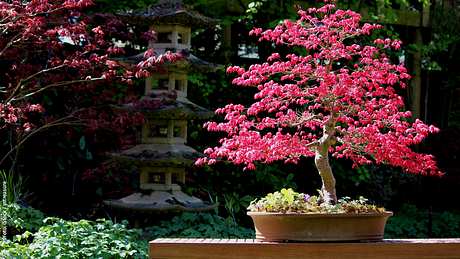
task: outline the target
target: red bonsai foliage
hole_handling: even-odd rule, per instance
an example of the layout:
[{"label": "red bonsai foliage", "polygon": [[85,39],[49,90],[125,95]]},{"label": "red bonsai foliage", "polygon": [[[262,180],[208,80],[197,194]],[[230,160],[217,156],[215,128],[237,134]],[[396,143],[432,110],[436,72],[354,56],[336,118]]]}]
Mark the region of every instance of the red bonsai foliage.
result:
[{"label": "red bonsai foliage", "polygon": [[[167,61],[173,61],[179,56],[170,54],[157,56],[151,51],[146,52],[145,59],[136,66],[125,66],[112,57],[125,53],[124,49],[116,45],[114,39],[119,39],[124,43],[132,41],[132,35],[123,23],[111,16],[97,15],[89,17],[82,13],[83,9],[93,4],[91,0],[35,0],[25,1],[14,0],[10,1],[0,1],[0,133],[11,132],[16,136],[10,145],[21,144],[26,138],[38,130],[52,126],[62,125],[87,124],[92,128],[102,125],[113,126],[119,130],[122,123],[129,124],[140,119],[126,114],[121,114],[125,118],[115,119],[93,110],[104,104],[121,103],[134,100],[133,96],[115,99],[117,88],[111,86],[115,82],[126,85],[132,83],[132,78],[148,76],[157,65]],[[59,91],[64,103],[64,111],[52,115],[44,113],[43,101],[40,96],[50,91]],[[14,149],[0,157],[0,165]]]},{"label": "red bonsai foliage", "polygon": [[220,146],[204,150],[207,157],[198,160],[197,164],[213,164],[218,159],[226,159],[236,164],[244,164],[246,169],[254,169],[254,162],[270,163],[276,160],[295,163],[302,157],[314,157],[316,166],[323,182],[321,194],[323,201],[331,204],[336,203],[335,181],[329,162],[329,154],[333,157],[350,159],[357,165],[374,163],[398,166],[410,173],[440,174],[432,155],[415,153],[410,147],[420,143],[427,135],[438,131],[437,127],[427,125],[417,119],[411,123],[411,113],[404,110],[403,98],[397,94],[397,88],[406,88],[406,80],[410,78],[403,64],[393,64],[388,55],[389,51],[400,48],[400,40],[376,39],[372,45],[361,45],[359,40],[382,27],[376,24],[360,23],[360,15],[350,10],[339,10],[332,4],[327,4],[322,7],[299,11],[300,19],[294,22],[287,20],[271,30],[254,29],[250,32],[264,40],[302,50],[306,55],[288,54],[283,58],[277,53],[273,53],[264,64],[255,64],[246,69],[239,67],[229,67],[227,72],[239,74],[232,82],[238,86],[255,87],[259,90],[254,97],[256,102],[246,109],[243,105],[231,104],[219,109],[215,113],[225,115],[225,122],[209,122],[204,125],[210,131],[225,131],[228,136],[220,140]]}]

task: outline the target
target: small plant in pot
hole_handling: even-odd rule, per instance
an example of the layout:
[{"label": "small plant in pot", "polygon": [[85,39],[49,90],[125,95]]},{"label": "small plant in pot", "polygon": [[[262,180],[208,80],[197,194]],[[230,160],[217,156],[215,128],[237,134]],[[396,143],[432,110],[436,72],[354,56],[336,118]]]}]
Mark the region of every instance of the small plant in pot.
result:
[{"label": "small plant in pot", "polygon": [[[382,238],[385,221],[391,213],[372,207],[359,207],[364,210],[347,210],[350,201],[338,201],[335,188],[336,182],[329,163],[330,157],[352,160],[355,166],[372,163],[387,164],[402,168],[409,173],[435,175],[441,175],[432,155],[413,152],[411,147],[421,142],[427,135],[439,131],[434,125],[427,125],[418,119],[412,120],[411,112],[405,111],[403,99],[396,91],[406,87],[409,76],[404,64],[392,62],[391,54],[400,49],[401,41],[378,38],[368,44],[360,44],[382,25],[360,23],[361,16],[354,11],[337,9],[333,3],[326,3],[323,7],[299,11],[299,21],[286,20],[271,30],[253,29],[250,33],[260,37],[260,41],[270,41],[275,44],[287,46],[293,52],[283,57],[277,53],[270,55],[265,63],[252,65],[247,69],[239,67],[229,67],[227,71],[239,75],[232,81],[235,85],[258,88],[254,102],[249,108],[236,104],[229,104],[215,112],[226,116],[224,122],[209,122],[204,125],[210,131],[223,131],[228,135],[220,140],[220,146],[204,150],[206,157],[197,160],[197,164],[212,164],[219,160],[228,160],[236,164],[243,164],[245,170],[255,169],[255,162],[270,163],[277,160],[295,163],[302,157],[312,157],[323,183],[318,197],[304,201],[306,196],[285,190],[277,194],[302,207],[317,203],[316,208],[327,208],[323,210],[260,210],[255,203],[251,207],[253,211],[248,213],[255,221],[257,238],[272,240],[342,240],[373,239]],[[294,225],[288,226],[287,234],[276,234],[284,223],[300,218],[308,225],[304,228]],[[261,226],[264,221],[275,228],[267,229]],[[317,223],[316,218],[325,218],[327,223]],[[318,225],[324,225],[322,230],[310,230]],[[289,216],[286,220],[280,216]]]},{"label": "small plant in pot", "polygon": [[328,241],[351,240],[373,240],[383,238],[384,228],[387,218],[393,214],[384,210],[383,208],[367,203],[367,199],[361,197],[357,200],[352,200],[348,197],[341,198],[334,204],[322,202],[321,194],[317,196],[294,192],[292,189],[282,189],[281,191],[273,193],[269,193],[266,197],[253,201],[248,208],[248,213],[252,218],[256,227],[256,238],[271,241],[282,241],[286,240],[303,241]]}]

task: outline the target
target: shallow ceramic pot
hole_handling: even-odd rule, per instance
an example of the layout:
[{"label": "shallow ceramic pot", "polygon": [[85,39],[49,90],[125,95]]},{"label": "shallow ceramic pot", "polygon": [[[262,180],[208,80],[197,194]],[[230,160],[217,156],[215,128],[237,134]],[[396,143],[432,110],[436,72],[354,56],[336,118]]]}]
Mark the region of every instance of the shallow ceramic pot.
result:
[{"label": "shallow ceramic pot", "polygon": [[267,241],[347,241],[370,240],[378,240],[383,239],[385,225],[388,218],[393,214],[392,212],[374,213],[365,213],[357,214],[353,213],[345,214],[318,214],[286,213],[248,212],[247,214],[252,218],[255,226],[256,234],[256,239]]}]

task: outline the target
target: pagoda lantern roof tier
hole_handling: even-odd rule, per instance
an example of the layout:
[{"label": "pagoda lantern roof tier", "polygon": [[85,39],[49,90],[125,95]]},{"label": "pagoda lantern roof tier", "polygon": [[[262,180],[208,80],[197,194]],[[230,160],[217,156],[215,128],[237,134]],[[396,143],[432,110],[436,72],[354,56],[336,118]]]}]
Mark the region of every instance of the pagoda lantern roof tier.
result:
[{"label": "pagoda lantern roof tier", "polygon": [[[201,59],[191,53],[186,49],[181,50],[177,52],[173,49],[171,52],[180,54],[181,58],[173,62],[167,62],[162,65],[162,67],[168,70],[190,71],[203,72],[213,72],[218,69],[224,67],[222,65],[211,63]],[[134,65],[146,59],[144,57],[145,53],[146,52],[142,52],[142,53],[127,57],[118,59],[119,61]],[[157,53],[160,54],[165,54],[163,53]]]},{"label": "pagoda lantern roof tier", "polygon": [[111,156],[118,161],[133,164],[147,166],[160,166],[179,167],[190,166],[198,158],[202,156],[202,154],[194,149],[183,144],[139,144],[131,148],[118,153],[112,153]]},{"label": "pagoda lantern roof tier", "polygon": [[121,17],[125,18],[128,22],[138,24],[145,24],[149,25],[156,24],[174,24],[185,25],[191,27],[208,27],[216,24],[218,20],[207,17],[189,9],[185,8],[181,1],[175,0],[160,0],[158,3],[141,10],[130,10],[118,13]]},{"label": "pagoda lantern roof tier", "polygon": [[[196,119],[201,120],[208,119],[214,116],[213,112],[191,102],[188,99],[179,97],[177,99],[164,101],[163,99],[167,91],[156,90],[149,95],[151,96],[144,96],[139,103],[131,103],[125,105],[121,108],[133,111],[142,112],[147,119],[164,119],[169,120],[173,119],[178,120],[192,120]],[[149,103],[162,104],[158,105],[150,106]]]}]

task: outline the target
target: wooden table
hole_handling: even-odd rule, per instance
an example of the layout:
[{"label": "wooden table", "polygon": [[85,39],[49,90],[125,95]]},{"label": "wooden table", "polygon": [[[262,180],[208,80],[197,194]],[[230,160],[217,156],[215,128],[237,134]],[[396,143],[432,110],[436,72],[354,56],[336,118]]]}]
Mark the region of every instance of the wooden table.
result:
[{"label": "wooden table", "polygon": [[150,242],[149,247],[149,258],[154,259],[246,259],[264,258],[271,259],[298,259],[302,258],[311,259],[454,259],[460,259],[460,239],[387,239],[375,242],[326,242],[290,243],[264,242],[252,239],[184,239],[157,239]]}]

